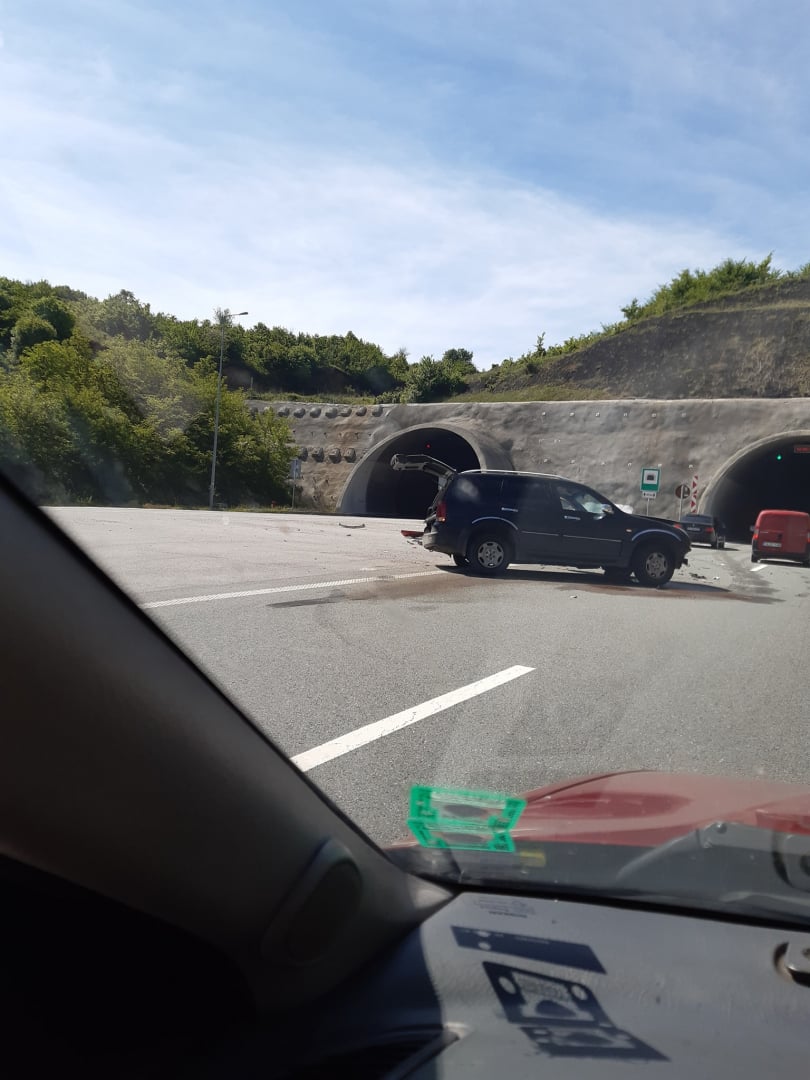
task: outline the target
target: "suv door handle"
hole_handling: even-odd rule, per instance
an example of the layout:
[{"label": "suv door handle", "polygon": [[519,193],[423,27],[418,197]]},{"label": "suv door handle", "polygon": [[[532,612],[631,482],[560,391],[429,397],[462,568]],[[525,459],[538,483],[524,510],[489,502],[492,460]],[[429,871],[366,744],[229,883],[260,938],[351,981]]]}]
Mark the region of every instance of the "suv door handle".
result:
[{"label": "suv door handle", "polygon": [[581,517],[573,515],[566,514],[563,519],[567,520],[582,521]]},{"label": "suv door handle", "polygon": [[519,509],[510,507],[503,506],[500,508],[502,512],[508,512],[517,513]]}]

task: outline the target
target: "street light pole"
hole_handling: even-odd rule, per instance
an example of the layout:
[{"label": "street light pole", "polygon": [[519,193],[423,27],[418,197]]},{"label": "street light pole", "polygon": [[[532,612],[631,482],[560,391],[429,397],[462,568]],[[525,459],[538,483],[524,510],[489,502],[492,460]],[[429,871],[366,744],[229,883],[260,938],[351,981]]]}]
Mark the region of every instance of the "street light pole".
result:
[{"label": "street light pole", "polygon": [[214,502],[215,484],[217,457],[221,391],[224,358],[225,338],[225,330],[234,317],[249,314],[245,311],[233,314],[226,309],[215,312],[220,324],[220,351],[215,405],[214,429],[211,471],[209,490],[209,510],[213,510]]}]

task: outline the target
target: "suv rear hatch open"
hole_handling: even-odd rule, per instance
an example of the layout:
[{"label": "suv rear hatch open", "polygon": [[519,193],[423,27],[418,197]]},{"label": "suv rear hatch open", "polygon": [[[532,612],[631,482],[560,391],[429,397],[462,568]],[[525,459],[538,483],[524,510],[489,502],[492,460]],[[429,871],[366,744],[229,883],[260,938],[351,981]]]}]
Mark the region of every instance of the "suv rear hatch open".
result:
[{"label": "suv rear hatch open", "polygon": [[444,480],[445,484],[439,484],[443,487],[451,476],[456,474],[457,469],[426,454],[395,454],[390,461],[390,467],[397,471],[423,471]]},{"label": "suv rear hatch open", "polygon": [[[427,515],[425,529],[429,528],[435,517],[435,509],[443,492],[452,478],[458,472],[455,468],[426,454],[395,454],[390,461],[391,468],[397,471],[421,471],[437,477],[438,483],[436,495],[432,501]],[[409,530],[402,530],[402,535],[411,540],[417,540],[423,535],[423,531]]]}]

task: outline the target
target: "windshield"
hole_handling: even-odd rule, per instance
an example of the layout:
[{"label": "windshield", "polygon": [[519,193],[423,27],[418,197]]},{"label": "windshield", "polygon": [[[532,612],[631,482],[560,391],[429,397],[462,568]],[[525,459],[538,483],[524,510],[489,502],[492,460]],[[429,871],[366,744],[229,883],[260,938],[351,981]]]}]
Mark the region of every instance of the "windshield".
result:
[{"label": "windshield", "polygon": [[[810,511],[810,255],[801,245],[806,183],[804,8],[685,4],[671,10],[609,5],[338,3],[53,4],[6,9],[0,41],[5,156],[0,293],[0,470],[81,545],[367,835],[418,874],[528,888],[667,895],[693,905],[722,902],[721,867],[764,908],[782,887],[756,876],[776,850],[789,885],[783,835],[802,836],[810,811],[805,664],[810,535],[800,527],[753,536],[760,510]],[[699,845],[718,822],[735,843]],[[666,845],[697,843],[698,861]],[[729,852],[768,851],[747,865]],[[685,531],[685,519],[718,529]],[[648,849],[670,854],[637,864]]]}]

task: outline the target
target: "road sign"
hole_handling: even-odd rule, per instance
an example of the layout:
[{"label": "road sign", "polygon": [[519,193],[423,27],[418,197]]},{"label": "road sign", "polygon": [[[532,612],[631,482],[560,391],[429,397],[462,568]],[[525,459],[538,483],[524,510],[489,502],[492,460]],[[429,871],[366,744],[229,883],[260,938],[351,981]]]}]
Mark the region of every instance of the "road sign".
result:
[{"label": "road sign", "polygon": [[690,486],[686,483],[681,483],[675,487],[675,494],[678,499],[683,500],[689,498],[690,494]]},{"label": "road sign", "polygon": [[642,493],[649,492],[658,492],[660,485],[660,468],[650,468],[643,468],[641,474],[640,490]]},{"label": "road sign", "polygon": [[810,454],[810,444],[795,444],[792,451],[796,454]]},{"label": "road sign", "polygon": [[290,466],[288,478],[292,485],[291,509],[295,509],[296,483],[301,477],[301,469],[302,463],[301,459],[296,457],[290,462]]},{"label": "road sign", "polygon": [[642,491],[642,497],[647,500],[655,500],[657,493],[654,491]]},{"label": "road sign", "polygon": [[697,501],[698,483],[699,479],[698,474],[694,474],[691,481],[690,504],[690,512],[694,514],[697,510],[698,500]]}]

